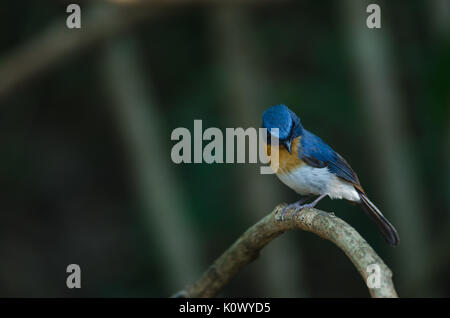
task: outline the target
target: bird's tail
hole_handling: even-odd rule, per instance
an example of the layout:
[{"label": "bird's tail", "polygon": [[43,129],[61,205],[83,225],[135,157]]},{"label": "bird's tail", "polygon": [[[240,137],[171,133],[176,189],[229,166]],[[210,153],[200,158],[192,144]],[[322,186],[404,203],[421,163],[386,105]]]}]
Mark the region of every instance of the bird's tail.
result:
[{"label": "bird's tail", "polygon": [[384,237],[389,244],[394,246],[399,243],[399,236],[396,230],[392,224],[387,220],[381,212],[368,198],[363,192],[357,190],[359,194],[361,200],[361,204],[364,210],[378,226]]}]

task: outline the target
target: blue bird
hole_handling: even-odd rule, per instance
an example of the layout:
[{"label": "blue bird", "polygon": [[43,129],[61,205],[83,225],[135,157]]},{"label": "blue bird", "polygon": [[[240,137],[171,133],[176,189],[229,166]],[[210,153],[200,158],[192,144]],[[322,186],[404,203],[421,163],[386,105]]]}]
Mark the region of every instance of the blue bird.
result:
[{"label": "blue bird", "polygon": [[[282,211],[282,219],[284,219],[284,211],[289,208],[295,208],[297,212],[302,209],[315,207],[318,202],[327,196],[333,199],[343,199],[360,204],[364,210],[373,220],[377,225],[388,243],[396,246],[400,240],[396,230],[373,203],[369,200],[361,185],[357,175],[343,157],[336,152],[320,138],[307,130],[303,127],[298,116],[285,105],[277,105],[266,110],[262,117],[262,127],[267,129],[267,151],[270,152],[271,138],[278,138],[279,146],[279,166],[276,172],[277,177],[285,184],[302,196],[318,196],[312,203],[304,204],[305,197],[299,201],[289,205]],[[276,134],[273,128],[279,128]]]}]

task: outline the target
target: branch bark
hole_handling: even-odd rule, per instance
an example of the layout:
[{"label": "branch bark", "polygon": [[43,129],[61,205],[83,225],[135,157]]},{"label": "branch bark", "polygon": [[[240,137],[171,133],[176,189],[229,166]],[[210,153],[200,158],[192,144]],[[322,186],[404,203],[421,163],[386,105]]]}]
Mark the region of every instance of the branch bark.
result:
[{"label": "branch bark", "polygon": [[283,233],[289,230],[298,229],[314,233],[321,237],[334,243],[347,255],[366,283],[371,273],[366,272],[369,265],[376,264],[380,266],[380,283],[379,288],[369,288],[370,295],[375,298],[398,298],[392,279],[392,272],[366,241],[361,236],[358,232],[343,220],[333,215],[317,209],[305,209],[300,211],[293,218],[293,210],[287,210],[285,214],[285,220],[281,222],[281,212],[284,205],[279,205],[272,212],[250,228],[204,272],[202,276],[193,284],[175,295],[187,297],[215,297],[243,267],[257,258],[262,248]]}]

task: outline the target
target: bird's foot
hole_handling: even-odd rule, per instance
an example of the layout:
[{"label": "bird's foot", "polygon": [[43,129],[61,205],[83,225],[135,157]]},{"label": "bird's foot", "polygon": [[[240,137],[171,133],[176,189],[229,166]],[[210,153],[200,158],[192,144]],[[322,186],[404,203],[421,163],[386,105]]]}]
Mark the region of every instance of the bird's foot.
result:
[{"label": "bird's foot", "polygon": [[287,209],[295,208],[295,210],[293,216],[294,218],[296,214],[306,206],[310,204],[303,204],[306,200],[308,198],[302,198],[302,199],[298,201],[288,205],[285,207],[283,209],[281,213],[281,218],[282,222],[284,219],[284,215]]},{"label": "bird's foot", "polygon": [[293,214],[293,219],[297,214],[298,212],[306,208],[314,208],[320,200],[322,200],[328,194],[324,194],[320,195],[317,199],[310,203],[304,204],[302,203],[308,199],[308,197],[303,198],[300,200],[296,202],[286,206],[282,211],[281,219],[283,222],[284,218],[284,215],[286,210],[291,208],[295,208],[295,210]]},{"label": "bird's foot", "polygon": [[304,204],[300,206],[295,210],[293,214],[293,219],[298,213],[298,212],[304,209],[310,208],[314,208],[315,207],[317,203],[313,202],[311,203]]}]

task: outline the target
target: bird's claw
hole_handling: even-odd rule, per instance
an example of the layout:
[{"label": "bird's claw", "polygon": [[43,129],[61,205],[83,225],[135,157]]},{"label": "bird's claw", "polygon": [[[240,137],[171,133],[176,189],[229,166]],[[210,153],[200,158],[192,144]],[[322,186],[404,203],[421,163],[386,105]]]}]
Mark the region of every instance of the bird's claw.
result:
[{"label": "bird's claw", "polygon": [[281,221],[284,221],[284,215],[286,210],[288,209],[289,205],[285,206],[287,207],[284,207],[281,213]]},{"label": "bird's claw", "polygon": [[299,211],[304,210],[302,209],[307,208],[311,205],[309,204],[301,204],[307,199],[302,199],[297,202],[290,204],[284,207],[281,213],[281,221],[284,221],[284,217],[286,210],[291,208],[295,207],[295,210],[292,216],[293,219],[296,215],[297,215]]},{"label": "bird's claw", "polygon": [[299,206],[301,207],[296,208],[292,216],[292,218],[295,218],[299,211],[303,210],[305,207],[303,206]]}]

